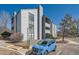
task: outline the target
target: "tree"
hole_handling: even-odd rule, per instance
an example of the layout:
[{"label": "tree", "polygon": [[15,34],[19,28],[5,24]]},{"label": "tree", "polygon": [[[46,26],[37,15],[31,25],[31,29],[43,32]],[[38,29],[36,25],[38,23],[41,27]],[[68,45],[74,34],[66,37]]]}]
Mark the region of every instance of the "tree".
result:
[{"label": "tree", "polygon": [[74,24],[76,27],[77,31],[76,36],[78,36],[79,38],[79,19],[75,20],[74,19],[74,23],[76,24]]},{"label": "tree", "polygon": [[64,41],[64,37],[68,37],[73,36],[71,37],[76,37],[78,32],[78,26],[76,22],[74,21],[76,20],[72,20],[72,16],[71,16],[68,14],[67,13],[64,17],[64,20],[63,18],[60,24],[61,27],[60,28],[62,35],[63,39],[62,37],[62,41]]},{"label": "tree", "polygon": [[11,19],[10,14],[9,13],[5,11],[1,11],[0,16],[0,27],[5,27],[6,28],[8,23]]},{"label": "tree", "polygon": [[77,33],[77,28],[74,26],[72,26],[71,29],[71,33],[72,37],[76,37]]},{"label": "tree", "polygon": [[62,35],[62,40],[64,43],[64,38],[66,35],[67,37],[70,32],[70,30],[72,23],[72,17],[68,14],[67,13],[64,17],[64,20],[63,18],[60,24],[60,27]]}]

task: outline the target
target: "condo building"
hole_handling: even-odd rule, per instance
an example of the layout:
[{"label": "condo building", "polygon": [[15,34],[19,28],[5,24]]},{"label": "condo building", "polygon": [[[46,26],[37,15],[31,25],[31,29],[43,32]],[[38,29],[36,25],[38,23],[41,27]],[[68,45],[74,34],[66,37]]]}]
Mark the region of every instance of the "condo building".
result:
[{"label": "condo building", "polygon": [[52,23],[52,36],[56,38],[57,36],[57,29],[56,25]]},{"label": "condo building", "polygon": [[48,38],[50,38],[50,35],[52,35],[52,23],[50,19],[46,16],[43,16],[42,27],[42,37],[43,39]]},{"label": "condo building", "polygon": [[16,13],[15,11],[12,19],[12,30],[15,32],[21,32],[24,36],[23,40],[31,39],[32,41],[32,39],[37,40],[38,39],[39,40],[47,38],[47,36],[45,35],[50,34],[52,35],[52,23],[50,19],[48,17],[44,16],[43,11],[43,7],[41,5],[37,8],[33,9],[22,9],[18,12]]}]

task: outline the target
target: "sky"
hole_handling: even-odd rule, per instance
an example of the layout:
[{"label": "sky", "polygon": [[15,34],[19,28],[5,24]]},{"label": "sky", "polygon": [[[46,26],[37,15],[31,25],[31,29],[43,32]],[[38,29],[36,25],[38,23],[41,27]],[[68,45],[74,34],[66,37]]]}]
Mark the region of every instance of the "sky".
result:
[{"label": "sky", "polygon": [[[52,19],[52,21],[57,27],[58,29],[59,27],[59,25],[61,21],[64,17],[65,14],[69,14],[75,19],[79,19],[79,4],[43,4],[42,6],[44,10],[44,15],[48,16],[51,21]],[[12,17],[13,12],[16,11],[17,12],[21,9],[35,8],[39,7],[38,6],[38,4],[0,4],[0,12],[4,10],[5,11],[7,11]],[[11,25],[9,23],[8,25],[9,29]]]}]

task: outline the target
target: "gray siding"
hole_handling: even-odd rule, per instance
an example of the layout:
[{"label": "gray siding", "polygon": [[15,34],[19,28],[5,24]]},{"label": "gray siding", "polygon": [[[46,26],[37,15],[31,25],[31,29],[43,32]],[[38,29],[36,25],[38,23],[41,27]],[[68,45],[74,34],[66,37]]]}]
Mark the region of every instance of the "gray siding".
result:
[{"label": "gray siding", "polygon": [[19,12],[16,17],[16,32],[21,32],[21,12]]},{"label": "gray siding", "polygon": [[42,38],[45,39],[45,16],[43,16],[42,23]]}]

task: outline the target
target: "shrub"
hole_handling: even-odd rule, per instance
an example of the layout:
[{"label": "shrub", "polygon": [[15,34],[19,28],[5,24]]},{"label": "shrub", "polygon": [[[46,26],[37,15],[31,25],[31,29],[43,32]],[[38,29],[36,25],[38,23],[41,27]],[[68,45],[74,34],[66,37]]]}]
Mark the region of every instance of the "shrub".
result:
[{"label": "shrub", "polygon": [[45,38],[52,39],[57,39],[57,37],[53,37],[53,35],[47,33]]},{"label": "shrub", "polygon": [[22,34],[18,32],[17,33],[13,33],[9,38],[10,41],[13,42],[17,42],[22,41],[23,37],[23,34]]},{"label": "shrub", "polygon": [[46,33],[46,38],[50,38],[50,34]]},{"label": "shrub", "polygon": [[4,32],[0,35],[4,38],[6,38],[10,36],[12,34],[6,31]]}]

